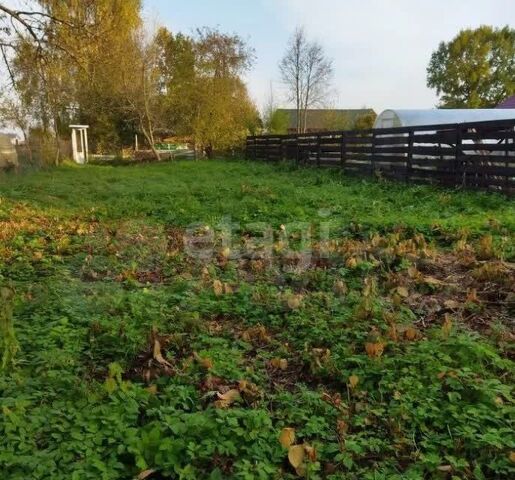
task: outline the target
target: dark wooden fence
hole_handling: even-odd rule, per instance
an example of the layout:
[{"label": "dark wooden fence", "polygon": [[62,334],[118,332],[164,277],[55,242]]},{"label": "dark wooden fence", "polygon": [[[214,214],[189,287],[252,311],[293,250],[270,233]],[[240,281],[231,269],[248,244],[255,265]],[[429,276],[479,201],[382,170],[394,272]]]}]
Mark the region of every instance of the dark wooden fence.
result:
[{"label": "dark wooden fence", "polygon": [[292,160],[301,165],[339,168],[352,173],[373,175],[413,182],[422,182],[501,191],[510,194],[515,194],[515,119],[465,123],[348,131],[337,131],[301,134],[249,136],[246,143],[246,158],[269,161]]}]

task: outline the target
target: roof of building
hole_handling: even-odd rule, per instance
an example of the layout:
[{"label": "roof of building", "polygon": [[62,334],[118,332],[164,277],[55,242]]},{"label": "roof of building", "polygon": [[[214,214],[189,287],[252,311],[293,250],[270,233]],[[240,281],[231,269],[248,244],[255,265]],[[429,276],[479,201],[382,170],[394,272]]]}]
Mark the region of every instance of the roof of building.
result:
[{"label": "roof of building", "polygon": [[496,108],[505,108],[514,109],[515,107],[515,95],[511,95],[513,96],[508,97],[500,103],[498,104]]},{"label": "roof of building", "polygon": [[489,109],[388,109],[382,112],[376,119],[374,123],[374,128],[392,128],[404,126],[413,126],[436,125],[498,120],[509,119],[515,118],[515,109],[494,109]]},{"label": "roof of building", "polygon": [[[374,109],[308,109],[307,114],[307,123],[306,127],[308,130],[313,129],[337,129],[352,125],[359,116],[370,114],[375,114]],[[297,125],[297,111],[294,109],[278,109],[279,112],[287,113],[289,117],[288,129],[295,129]]]}]

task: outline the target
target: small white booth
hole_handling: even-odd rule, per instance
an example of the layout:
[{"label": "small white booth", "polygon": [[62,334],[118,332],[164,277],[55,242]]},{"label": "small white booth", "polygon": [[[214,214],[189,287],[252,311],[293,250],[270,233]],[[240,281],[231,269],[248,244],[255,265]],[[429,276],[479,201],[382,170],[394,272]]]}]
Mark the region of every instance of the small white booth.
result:
[{"label": "small white booth", "polygon": [[[88,162],[88,144],[87,129],[90,127],[87,125],[72,125],[68,126],[72,129],[71,133],[72,149],[72,153],[73,159],[76,163],[80,164],[84,164]],[[77,141],[77,133],[79,137],[79,141]]]}]

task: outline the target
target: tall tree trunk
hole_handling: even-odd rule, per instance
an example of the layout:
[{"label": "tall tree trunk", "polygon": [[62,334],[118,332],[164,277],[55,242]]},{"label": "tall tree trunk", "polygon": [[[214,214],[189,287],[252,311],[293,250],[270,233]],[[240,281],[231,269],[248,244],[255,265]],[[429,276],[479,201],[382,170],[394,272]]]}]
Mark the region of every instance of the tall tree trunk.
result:
[{"label": "tall tree trunk", "polygon": [[146,140],[149,145],[154,157],[158,161],[162,160],[159,154],[159,153],[156,148],[155,148],[153,135],[151,130],[146,128],[143,126],[143,122],[140,122],[140,127],[143,134]]}]

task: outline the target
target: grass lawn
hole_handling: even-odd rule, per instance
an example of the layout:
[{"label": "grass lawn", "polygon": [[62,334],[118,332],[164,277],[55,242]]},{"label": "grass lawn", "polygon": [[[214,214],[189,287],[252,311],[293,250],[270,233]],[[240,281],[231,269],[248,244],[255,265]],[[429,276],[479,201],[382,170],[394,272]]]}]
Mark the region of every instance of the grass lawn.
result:
[{"label": "grass lawn", "polygon": [[287,166],[219,160],[155,164],[129,167],[68,166],[21,176],[0,176],[0,477],[7,479],[286,479],[507,479],[515,476],[515,452],[513,388],[515,202],[498,195],[348,178],[331,171],[297,170]]}]

